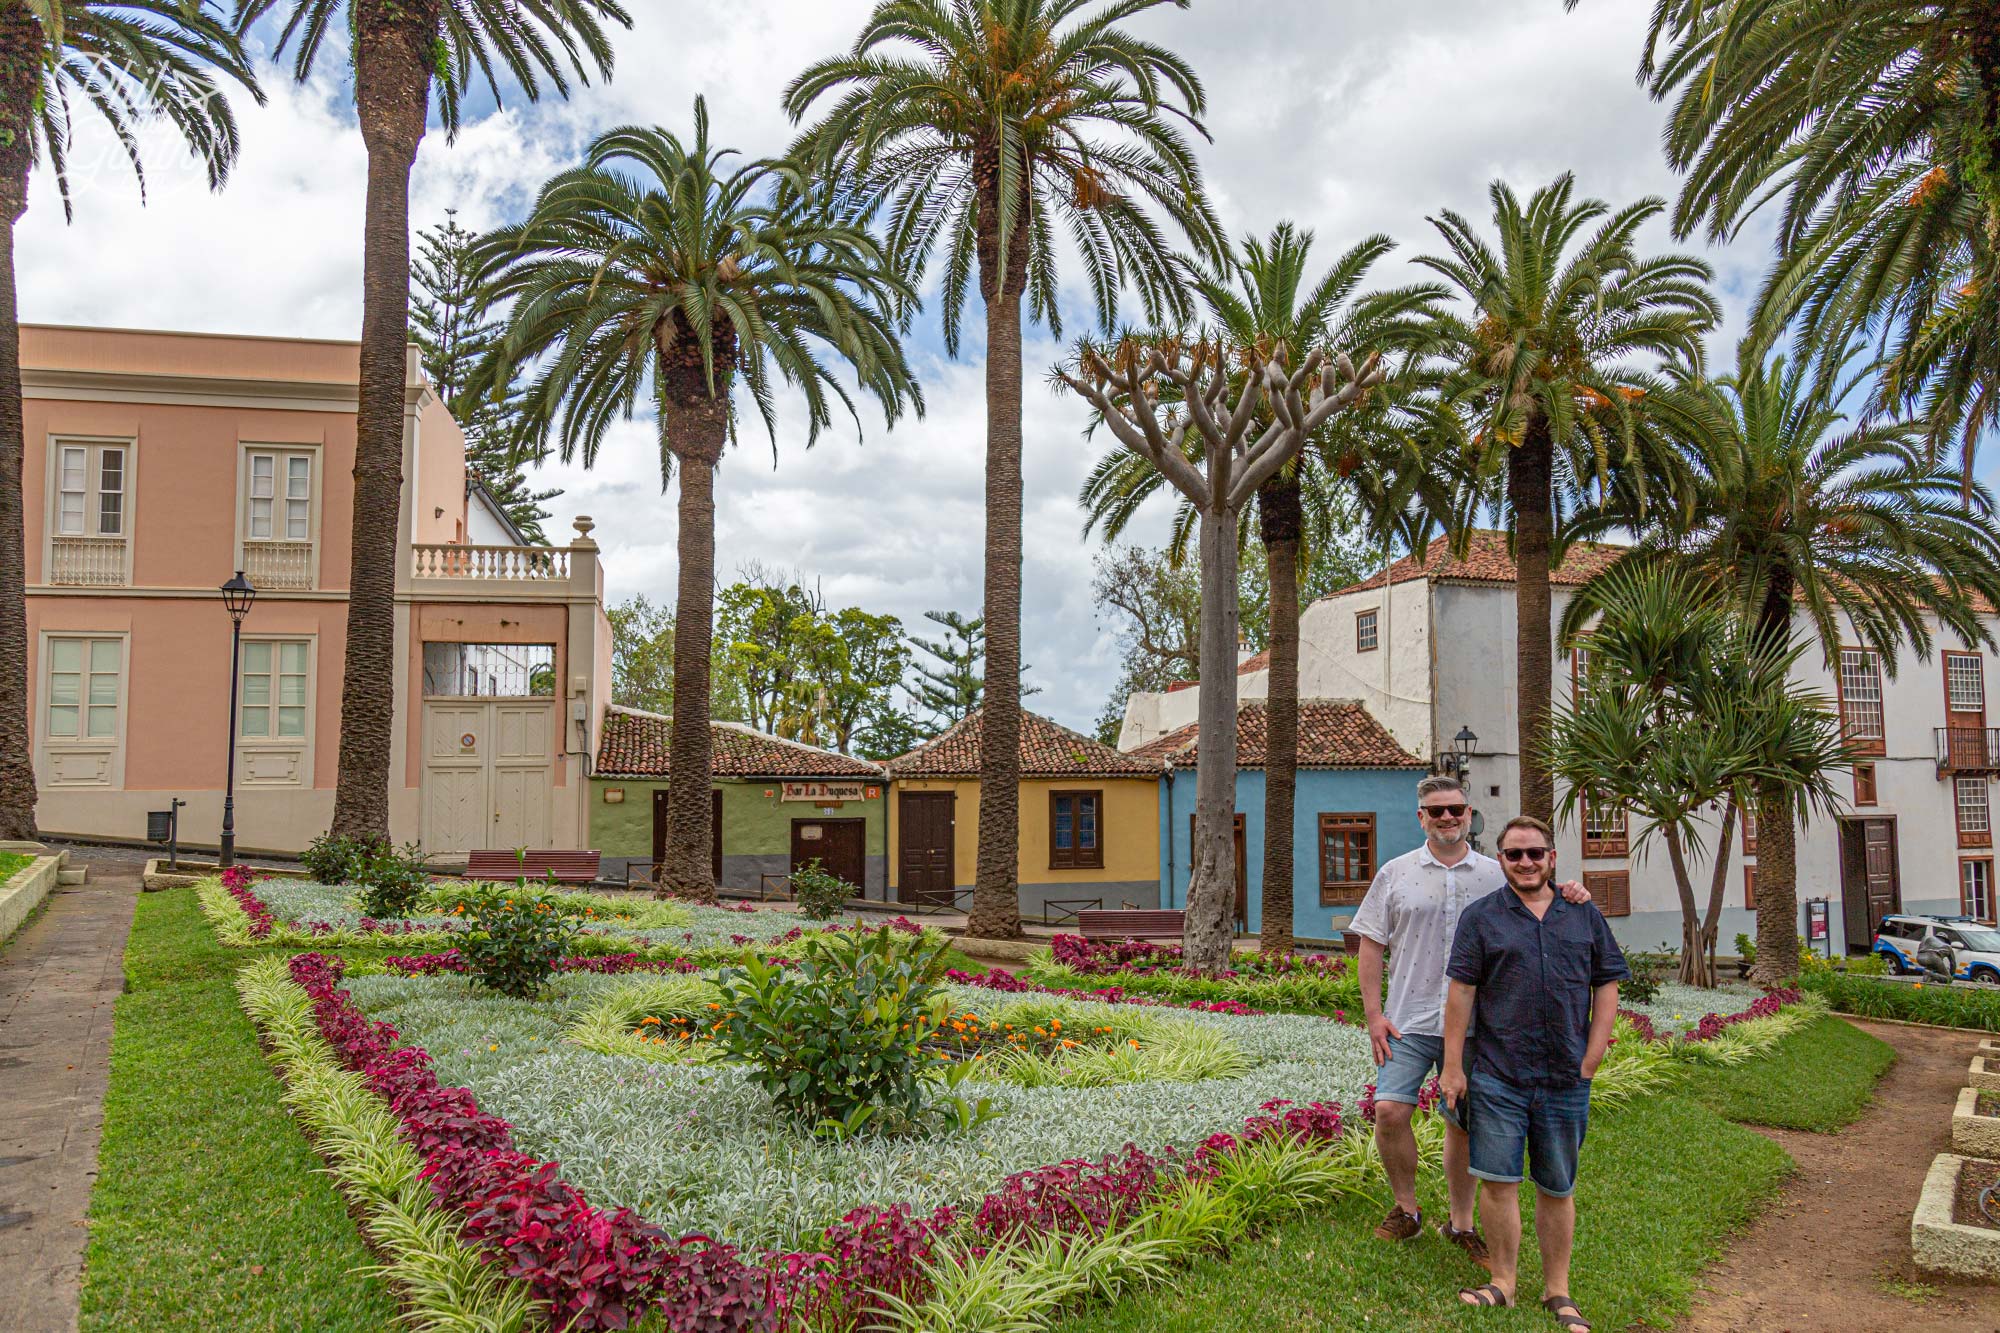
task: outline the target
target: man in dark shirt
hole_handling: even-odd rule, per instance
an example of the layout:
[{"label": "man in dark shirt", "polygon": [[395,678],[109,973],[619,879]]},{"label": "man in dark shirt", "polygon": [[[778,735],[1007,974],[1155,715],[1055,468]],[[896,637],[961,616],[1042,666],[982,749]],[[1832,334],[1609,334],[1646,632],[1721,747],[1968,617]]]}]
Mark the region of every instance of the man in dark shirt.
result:
[{"label": "man in dark shirt", "polygon": [[1590,1083],[1611,1042],[1619,982],[1630,975],[1621,951],[1595,904],[1570,905],[1551,889],[1556,859],[1551,829],[1539,820],[1522,815],[1504,825],[1496,845],[1509,888],[1474,902],[1460,916],[1449,963],[1442,1080],[1448,1110],[1470,1137],[1470,1173],[1481,1181],[1481,1215],[1487,1227],[1492,1282],[1460,1292],[1460,1300],[1474,1306],[1514,1305],[1521,1228],[1518,1196],[1525,1158],[1538,1192],[1536,1229],[1542,1256],[1545,1307],[1572,1333],[1590,1329],[1568,1294],[1577,1158],[1586,1133]]}]

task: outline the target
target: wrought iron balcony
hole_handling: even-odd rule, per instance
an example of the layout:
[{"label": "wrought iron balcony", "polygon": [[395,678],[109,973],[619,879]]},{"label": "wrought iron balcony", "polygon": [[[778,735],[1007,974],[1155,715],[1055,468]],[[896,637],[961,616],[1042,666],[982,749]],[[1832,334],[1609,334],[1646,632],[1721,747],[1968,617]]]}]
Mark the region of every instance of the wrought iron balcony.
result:
[{"label": "wrought iron balcony", "polygon": [[1966,727],[1941,727],[1934,729],[1936,763],[1939,776],[1958,774],[2000,774],[2000,728]]}]

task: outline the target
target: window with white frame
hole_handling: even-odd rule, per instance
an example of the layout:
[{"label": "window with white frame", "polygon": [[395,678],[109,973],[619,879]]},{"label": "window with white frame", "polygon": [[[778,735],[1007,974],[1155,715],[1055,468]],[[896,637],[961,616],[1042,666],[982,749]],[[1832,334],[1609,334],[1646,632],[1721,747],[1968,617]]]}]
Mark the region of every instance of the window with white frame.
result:
[{"label": "window with white frame", "polygon": [[245,535],[249,540],[299,542],[311,540],[310,516],[313,460],[311,453],[252,450],[248,456],[247,508]]},{"label": "window with white frame", "polygon": [[1957,828],[1960,845],[1986,846],[1991,844],[1990,812],[1988,782],[1984,776],[1958,776],[1954,782],[1954,790]]},{"label": "window with white frame", "polygon": [[119,733],[119,696],[123,644],[119,638],[53,637],[47,640],[45,734],[52,740],[113,741]]},{"label": "window with white frame", "polygon": [[1961,910],[1963,914],[1991,924],[1996,920],[1993,887],[1993,862],[1989,859],[1968,859],[1960,861],[1961,879]]},{"label": "window with white frame", "polygon": [[1945,655],[1947,687],[1947,711],[1954,713],[1984,714],[1984,698],[1983,659],[1977,654],[1951,653]]},{"label": "window with white frame", "polygon": [[1366,652],[1375,651],[1379,645],[1379,609],[1369,609],[1356,613],[1356,652]]},{"label": "window with white frame", "polygon": [[1864,649],[1843,648],[1840,653],[1838,680],[1841,712],[1846,735],[1850,743],[1866,752],[1882,753],[1885,740],[1883,693],[1879,660],[1874,652]]},{"label": "window with white frame", "polygon": [[126,532],[127,452],[125,445],[81,443],[58,444],[56,511],[54,529],[57,536],[90,537],[122,537]]},{"label": "window with white frame", "polygon": [[303,741],[308,733],[307,701],[309,644],[303,640],[253,640],[243,643],[238,735],[244,740]]}]

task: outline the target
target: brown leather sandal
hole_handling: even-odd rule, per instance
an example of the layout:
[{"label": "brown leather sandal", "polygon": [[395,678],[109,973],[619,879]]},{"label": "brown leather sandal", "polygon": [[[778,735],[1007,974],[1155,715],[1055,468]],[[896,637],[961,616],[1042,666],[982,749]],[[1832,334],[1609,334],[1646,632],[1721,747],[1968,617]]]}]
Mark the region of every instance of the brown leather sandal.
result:
[{"label": "brown leather sandal", "polygon": [[1488,1283],[1476,1288],[1459,1290],[1459,1298],[1462,1304],[1480,1308],[1489,1308],[1493,1307],[1512,1308],[1515,1302],[1503,1290],[1493,1283]]},{"label": "brown leather sandal", "polygon": [[1566,1296],[1545,1297],[1541,1303],[1564,1328],[1574,1333],[1588,1333],[1593,1326],[1581,1316],[1579,1308],[1571,1298]]}]

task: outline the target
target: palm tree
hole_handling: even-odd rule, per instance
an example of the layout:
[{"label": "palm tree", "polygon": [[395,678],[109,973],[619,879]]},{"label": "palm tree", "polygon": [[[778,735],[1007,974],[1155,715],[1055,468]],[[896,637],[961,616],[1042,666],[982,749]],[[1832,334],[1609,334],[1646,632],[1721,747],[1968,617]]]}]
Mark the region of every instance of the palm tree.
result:
[{"label": "palm tree", "polygon": [[1896,413],[1923,407],[1933,459],[1958,448],[1964,488],[1970,490],[1979,436],[2000,422],[2000,204],[2000,9],[1989,0],[1756,0],[1661,0],[1639,70],[1657,98],[1674,98],[1666,143],[1670,163],[1688,174],[1672,223],[1681,237],[1704,225],[1717,240],[1733,235],[1767,200],[1782,196],[1777,266],[1762,294],[1759,327],[1772,340],[1800,313],[1799,353],[1816,355],[1822,376],[1838,377],[1852,337],[1864,331],[1878,337],[1889,358],[1876,388],[1877,406]]},{"label": "palm tree", "polygon": [[[1673,461],[1659,428],[1662,381],[1629,360],[1639,355],[1694,369],[1702,363],[1702,337],[1720,316],[1704,263],[1682,254],[1641,259],[1634,246],[1636,232],[1665,205],[1650,197],[1613,213],[1602,201],[1573,199],[1573,178],[1566,173],[1523,204],[1505,183],[1490,185],[1497,243],[1489,245],[1466,219],[1448,210],[1433,220],[1450,254],[1417,260],[1446,278],[1470,304],[1470,310],[1446,308],[1432,322],[1439,376],[1433,420],[1486,480],[1505,470],[1504,510],[1510,519],[1516,564],[1517,704],[1521,810],[1546,821],[1554,813],[1554,784],[1539,752],[1549,714],[1552,664],[1550,570],[1567,541],[1560,525],[1572,504],[1616,505],[1628,520],[1642,516],[1654,486],[1646,479]],[[1477,504],[1492,488],[1466,487],[1466,505],[1453,519],[1461,541],[1468,537]]]},{"label": "palm tree", "polygon": [[[1833,669],[1844,644],[1857,642],[1876,653],[1891,675],[1903,644],[1927,660],[1932,646],[1931,618],[1969,645],[1994,643],[1977,607],[2000,603],[2000,545],[1989,494],[1976,486],[1967,505],[1956,472],[1928,458],[1922,421],[1847,421],[1839,406],[1857,383],[1833,383],[1779,357],[1766,366],[1754,338],[1741,346],[1736,373],[1708,387],[1701,428],[1688,436],[1693,472],[1703,478],[1685,523],[1652,527],[1621,562],[1667,560],[1688,564],[1735,601],[1770,646],[1789,647],[1799,618]],[[1771,983],[1796,973],[1795,820],[1800,811],[1795,789],[1768,778],[1755,786],[1758,839],[1758,977]],[[1580,590],[1565,611],[1564,636],[1580,628],[1600,600],[1594,583]]]},{"label": "palm tree", "polygon": [[[1684,562],[1620,560],[1594,580],[1588,667],[1575,700],[1554,712],[1548,749],[1550,765],[1565,784],[1562,813],[1575,816],[1585,801],[1627,811],[1642,820],[1636,851],[1657,836],[1666,847],[1681,906],[1683,927],[1678,979],[1687,985],[1714,986],[1714,959],[1739,795],[1764,781],[1784,786],[1801,813],[1836,809],[1831,774],[1851,763],[1837,717],[1826,697],[1790,680],[1790,670],[1807,647],[1762,637],[1709,577]],[[1697,899],[1687,858],[1701,855],[1707,806],[1724,803],[1705,909]],[[1577,646],[1574,633],[1564,635],[1565,647]]]},{"label": "palm tree", "polygon": [[30,172],[39,160],[47,160],[68,217],[71,211],[67,153],[72,138],[71,99],[86,102],[103,115],[127,152],[143,193],[145,181],[137,133],[150,114],[165,119],[205,168],[210,188],[221,188],[238,152],[237,127],[213,74],[216,70],[240,82],[261,103],[262,96],[235,36],[202,5],[171,0],[15,0],[0,4],[0,219],[6,226],[0,242],[0,498],[0,697],[12,701],[0,707],[0,840],[34,837],[36,792],[30,744],[23,487],[24,433],[13,228],[27,209]]},{"label": "palm tree", "polygon": [[478,245],[485,284],[496,301],[514,303],[499,346],[477,375],[480,385],[504,384],[522,363],[538,363],[525,394],[518,451],[539,455],[551,447],[592,466],[613,418],[630,418],[642,402],[656,411],[663,482],[679,474],[678,589],[664,891],[712,900],[711,832],[710,661],[714,610],[714,470],[737,428],[739,387],[763,420],[776,451],[776,394],[781,382],[799,391],[807,408],[809,446],[831,422],[835,401],[855,412],[849,393],[821,358],[822,348],[846,360],[893,424],[907,401],[921,413],[922,397],[905,363],[891,312],[915,299],[864,227],[823,207],[804,171],[786,160],[731,165],[732,150],[711,148],[705,103],[697,98],[691,144],[659,128],[620,127],[592,143],[584,164],[547,182],[525,222],[493,232]]},{"label": "palm tree", "polygon": [[[1299,579],[1302,552],[1327,548],[1341,535],[1338,524],[1354,516],[1355,498],[1378,493],[1341,484],[1363,456],[1381,456],[1384,419],[1395,393],[1386,385],[1353,410],[1332,418],[1298,456],[1257,490],[1257,525],[1269,572],[1269,676],[1260,948],[1281,954],[1293,948],[1294,819],[1297,754]],[[1228,343],[1268,359],[1280,342],[1300,355],[1321,347],[1353,357],[1412,343],[1422,329],[1419,318],[1444,292],[1433,284],[1353,298],[1370,268],[1394,246],[1388,237],[1376,234],[1351,248],[1308,287],[1308,267],[1314,235],[1287,221],[1276,224],[1267,242],[1252,238],[1221,267],[1187,264],[1189,280],[1209,319]],[[1101,460],[1084,483],[1085,533],[1101,523],[1107,540],[1116,541],[1141,505],[1167,483],[1145,457],[1120,448]],[[1389,532],[1410,511],[1398,491],[1380,508],[1363,504],[1360,517],[1373,536]],[[1181,499],[1169,552],[1177,563],[1186,556],[1196,526],[1193,505]],[[1199,457],[1200,436],[1190,432],[1187,442]]]},{"label": "palm tree", "polygon": [[862,196],[886,209],[892,254],[915,274],[943,247],[943,330],[948,352],[957,355],[967,294],[975,278],[985,307],[987,427],[984,620],[988,661],[980,774],[978,870],[968,931],[978,937],[1019,935],[1018,872],[1020,677],[1022,298],[1034,317],[1060,338],[1056,237],[1059,225],[1076,244],[1102,325],[1111,328],[1121,285],[1133,284],[1150,319],[1186,309],[1167,239],[1141,200],[1149,200],[1206,253],[1218,251],[1220,230],[1199,183],[1198,166],[1176,120],[1199,132],[1204,90],[1184,60],[1121,26],[1147,10],[1188,0],[880,0],[849,53],[810,66],[786,91],[785,106],[796,122],[825,96],[834,104],[801,144],[811,152],[850,157]]},{"label": "palm tree", "polygon": [[343,70],[351,57],[355,108],[368,157],[354,503],[341,713],[341,739],[332,833],[386,839],[395,678],[394,589],[402,478],[410,272],[409,175],[423,136],[433,92],[448,137],[459,127],[460,98],[478,82],[498,101],[507,75],[534,101],[546,86],[567,97],[571,75],[585,83],[592,72],[608,76],[613,58],[600,19],[630,26],[619,0],[536,0],[523,4],[478,0],[411,0],[407,3],[363,4],[355,0],[236,0],[236,28],[242,32],[281,6],[288,10],[275,49],[293,48],[293,76],[307,80],[331,31],[350,34],[350,46],[336,48]]}]

